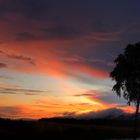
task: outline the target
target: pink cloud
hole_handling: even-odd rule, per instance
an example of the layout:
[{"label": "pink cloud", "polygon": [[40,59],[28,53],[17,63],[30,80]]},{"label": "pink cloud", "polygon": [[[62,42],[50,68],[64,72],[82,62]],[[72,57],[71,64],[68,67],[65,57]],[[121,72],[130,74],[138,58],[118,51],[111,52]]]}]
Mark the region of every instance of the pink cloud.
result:
[{"label": "pink cloud", "polygon": [[[80,57],[73,58],[73,56],[72,55],[68,62],[67,60],[65,63],[65,57],[68,58],[63,51],[64,50],[57,51],[56,46],[53,50],[49,48],[54,47],[55,44],[51,44],[53,46],[46,47],[42,47],[42,46],[46,45],[47,46],[48,44],[42,44],[40,45],[39,41],[36,45],[31,43],[27,44],[17,44],[15,43],[10,46],[0,48],[1,52],[2,51],[6,53],[2,56],[1,54],[0,56],[7,61],[9,61],[9,69],[14,70],[18,72],[45,74],[47,74],[56,77],[69,77],[74,76],[68,71],[78,71],[86,74],[92,76],[90,77],[106,78],[108,77],[108,73],[105,71],[95,67],[92,67],[88,65],[81,59],[79,59]],[[27,63],[27,62],[35,60],[34,61],[35,65],[31,65],[31,63]],[[78,62],[77,64],[73,64],[73,60],[75,61],[76,59],[76,62],[78,58]],[[15,56],[13,57],[12,58],[8,56]],[[58,49],[61,49],[61,47],[58,47]],[[19,58],[20,55],[20,60]]]}]

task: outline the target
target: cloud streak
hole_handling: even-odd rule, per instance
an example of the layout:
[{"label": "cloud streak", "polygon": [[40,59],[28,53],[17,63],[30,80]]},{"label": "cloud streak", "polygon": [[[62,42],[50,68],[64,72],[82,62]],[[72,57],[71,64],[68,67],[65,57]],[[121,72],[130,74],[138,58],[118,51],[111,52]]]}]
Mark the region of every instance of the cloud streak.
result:
[{"label": "cloud streak", "polygon": [[6,57],[6,58],[15,60],[24,61],[33,65],[35,65],[35,60],[32,58],[31,57],[18,54],[11,54],[0,50],[0,53]]},{"label": "cloud streak", "polygon": [[42,96],[51,91],[36,90],[28,89],[14,88],[12,88],[0,87],[0,94],[18,94],[31,95],[42,95]]},{"label": "cloud streak", "polygon": [[7,54],[7,57],[11,59],[21,60],[26,61],[33,65],[35,65],[35,60],[30,57],[22,56],[23,55],[18,55],[10,54],[12,55]]},{"label": "cloud streak", "polygon": [[[30,46],[28,52],[29,50],[29,54],[26,54],[27,50],[22,47],[19,47],[19,49],[15,47],[13,47],[14,53],[9,51],[8,46],[6,51],[5,48],[4,48],[0,50],[4,52],[5,59],[16,60],[20,60],[17,64],[22,66],[20,67],[16,65],[13,67],[9,67],[9,69],[13,69],[20,72],[37,73],[41,73],[50,75],[56,77],[72,77],[79,78],[83,75],[76,74],[76,70],[78,73],[78,71],[84,74],[91,75],[89,76],[95,77],[102,78],[100,79],[108,78],[108,72],[90,65],[86,63],[83,59],[79,59],[78,61],[73,62],[73,56],[70,57],[68,56],[65,57],[65,53],[61,53],[61,51],[63,52],[63,50],[60,50],[60,52],[56,50],[55,49],[51,50],[47,47],[40,47],[40,50],[38,50],[38,47],[32,47]],[[34,65],[32,66],[27,65],[29,66],[22,67],[26,64],[20,63],[20,61],[24,61],[29,63]],[[68,59],[64,59],[68,57],[69,61],[65,61]],[[32,58],[36,58],[35,60]],[[50,52],[53,51],[53,53]]]},{"label": "cloud streak", "polygon": [[7,68],[7,64],[3,63],[0,63],[0,69],[3,68]]}]

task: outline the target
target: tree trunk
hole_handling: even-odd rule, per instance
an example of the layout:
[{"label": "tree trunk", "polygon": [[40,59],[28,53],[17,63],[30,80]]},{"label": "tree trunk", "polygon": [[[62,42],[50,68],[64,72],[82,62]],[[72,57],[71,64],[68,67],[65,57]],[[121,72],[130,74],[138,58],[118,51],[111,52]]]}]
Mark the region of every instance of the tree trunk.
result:
[{"label": "tree trunk", "polygon": [[137,138],[137,122],[138,124],[137,120],[138,121],[139,107],[140,103],[140,99],[137,100],[136,109],[135,118],[134,131],[134,140],[138,139]]}]

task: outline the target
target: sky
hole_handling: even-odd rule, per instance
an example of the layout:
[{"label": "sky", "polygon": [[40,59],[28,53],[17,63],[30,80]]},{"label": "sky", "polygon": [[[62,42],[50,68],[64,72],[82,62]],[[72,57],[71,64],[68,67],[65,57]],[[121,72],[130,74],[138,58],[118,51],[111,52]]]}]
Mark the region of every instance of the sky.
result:
[{"label": "sky", "polygon": [[128,43],[135,43],[139,41],[140,33],[140,20],[139,16],[140,12],[140,1],[136,0],[135,1],[129,0],[125,1],[119,0],[115,1],[111,0],[42,0],[0,0],[0,117],[9,118],[37,118],[62,116],[74,114],[75,115],[82,115],[100,112],[103,110],[114,109],[120,109],[127,112],[133,112],[134,108],[128,106],[126,101],[122,98],[118,98],[112,91],[112,87],[114,83],[108,74],[114,69],[114,59],[122,52]]}]

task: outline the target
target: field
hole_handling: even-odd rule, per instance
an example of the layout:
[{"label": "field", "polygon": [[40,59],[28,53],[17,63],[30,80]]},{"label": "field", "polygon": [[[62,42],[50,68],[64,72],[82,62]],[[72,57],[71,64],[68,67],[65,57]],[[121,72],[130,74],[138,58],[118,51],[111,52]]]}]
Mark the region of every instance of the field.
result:
[{"label": "field", "polygon": [[[84,120],[64,119],[43,119],[36,121],[28,121],[18,120],[0,119],[0,136],[4,138],[20,139],[22,138],[26,139],[29,138],[34,138],[57,139],[65,139],[69,140],[76,139],[80,140],[82,139],[89,140],[87,139],[98,140],[103,140],[123,138],[132,138],[133,136],[133,121],[129,121],[111,120],[87,120],[89,121]],[[140,128],[138,131],[138,136],[140,136]]]}]

